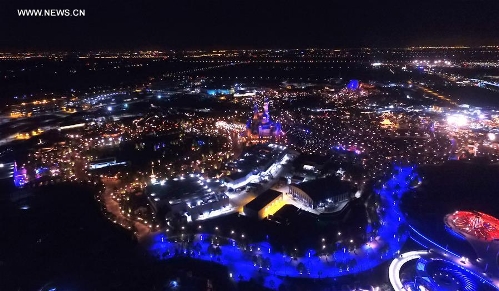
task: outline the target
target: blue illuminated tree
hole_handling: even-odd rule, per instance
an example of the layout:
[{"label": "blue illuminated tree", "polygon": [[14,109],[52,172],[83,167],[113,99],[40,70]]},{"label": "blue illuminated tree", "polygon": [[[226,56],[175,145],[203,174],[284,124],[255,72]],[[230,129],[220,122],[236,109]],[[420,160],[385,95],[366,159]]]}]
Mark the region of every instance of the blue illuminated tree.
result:
[{"label": "blue illuminated tree", "polygon": [[408,231],[408,228],[406,224],[401,223],[398,227],[397,230],[397,236],[401,237],[403,235]]},{"label": "blue illuminated tree", "polygon": [[267,269],[270,269],[271,267],[271,262],[270,257],[269,259],[268,257],[264,259],[263,262],[263,267]]},{"label": "blue illuminated tree", "polygon": [[200,243],[198,243],[200,242],[196,243],[193,247],[194,250],[199,253],[202,249],[202,247]]},{"label": "blue illuminated tree", "polygon": [[252,261],[255,266],[258,264],[258,256],[257,255],[253,255],[252,257]]},{"label": "blue illuminated tree", "polygon": [[383,256],[387,254],[388,254],[389,250],[390,250],[390,246],[389,246],[388,242],[384,242],[384,243],[380,248],[380,252],[382,256],[383,254]]},{"label": "blue illuminated tree", "polygon": [[213,255],[215,254],[215,247],[211,244],[210,244],[207,249],[208,254]]},{"label": "blue illuminated tree", "polygon": [[348,266],[349,270],[351,270],[357,266],[357,260],[353,258],[354,259],[352,259],[348,262]]},{"label": "blue illuminated tree", "polygon": [[217,256],[221,256],[222,255],[222,251],[220,247],[221,246],[217,246],[214,250],[214,254]]},{"label": "blue illuminated tree", "polygon": [[300,274],[303,274],[306,270],[306,266],[301,262],[297,265],[297,269]]}]

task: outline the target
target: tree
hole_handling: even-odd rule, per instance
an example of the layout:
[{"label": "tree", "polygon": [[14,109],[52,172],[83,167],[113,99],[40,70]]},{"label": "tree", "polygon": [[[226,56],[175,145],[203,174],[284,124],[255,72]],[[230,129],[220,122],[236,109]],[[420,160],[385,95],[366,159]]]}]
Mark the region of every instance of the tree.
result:
[{"label": "tree", "polygon": [[346,267],[346,266],[344,262],[339,262],[338,261],[337,266],[341,273]]},{"label": "tree", "polygon": [[258,254],[257,261],[257,266],[262,267],[263,263],[263,258],[259,255]]},{"label": "tree", "polygon": [[211,244],[210,244],[207,249],[208,254],[212,255],[215,254],[215,249],[213,245]]},{"label": "tree", "polygon": [[397,229],[397,236],[399,236],[399,237],[405,234],[408,230],[408,228],[406,224],[400,224]]},{"label": "tree", "polygon": [[381,255],[386,255],[389,251],[390,247],[388,243],[386,242],[381,246],[380,251]]},{"label": "tree", "polygon": [[303,274],[306,270],[306,266],[301,262],[297,265],[297,269],[300,274]]},{"label": "tree", "polygon": [[355,259],[351,259],[348,263],[348,269],[350,270],[356,267],[357,265],[357,260]]},{"label": "tree", "polygon": [[263,262],[263,267],[267,268],[265,269],[270,269],[271,265],[271,261],[270,258],[265,258]]}]

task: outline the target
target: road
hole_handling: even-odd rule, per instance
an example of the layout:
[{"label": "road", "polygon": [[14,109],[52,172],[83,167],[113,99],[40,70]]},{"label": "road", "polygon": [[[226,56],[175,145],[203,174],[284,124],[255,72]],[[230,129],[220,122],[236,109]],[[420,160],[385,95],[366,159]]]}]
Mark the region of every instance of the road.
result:
[{"label": "road", "polygon": [[423,255],[428,253],[428,251],[412,251],[402,254],[393,260],[389,267],[389,279],[391,284],[395,291],[408,291],[404,288],[400,278],[400,271],[403,265],[408,262],[412,260],[419,259]]},{"label": "road", "polygon": [[105,186],[105,190],[102,197],[107,211],[113,214],[116,218],[116,223],[118,223],[127,229],[131,225],[135,226],[136,234],[139,239],[150,233],[149,227],[141,222],[133,221],[127,217],[125,217],[122,213],[118,202],[112,198],[113,188],[118,185],[119,181],[115,180],[103,179],[103,182]]}]

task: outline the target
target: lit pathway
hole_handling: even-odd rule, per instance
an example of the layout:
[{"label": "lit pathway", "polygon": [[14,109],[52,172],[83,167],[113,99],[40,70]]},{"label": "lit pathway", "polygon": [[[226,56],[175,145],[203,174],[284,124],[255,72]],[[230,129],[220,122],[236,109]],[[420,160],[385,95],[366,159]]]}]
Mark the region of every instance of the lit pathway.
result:
[{"label": "lit pathway", "polygon": [[393,288],[397,291],[407,291],[404,287],[401,281],[400,276],[400,271],[403,265],[410,261],[418,259],[422,257],[426,257],[431,259],[447,261],[466,270],[475,277],[480,279],[482,284],[488,284],[493,287],[499,290],[499,285],[497,281],[488,277],[484,277],[479,268],[466,262],[461,259],[447,253],[443,253],[436,251],[431,252],[427,250],[422,251],[413,251],[402,254],[398,257],[394,259],[390,265],[389,270],[389,278]]},{"label": "lit pathway", "polygon": [[112,198],[113,187],[116,185],[117,181],[102,180],[105,186],[105,190],[102,196],[104,200],[104,204],[108,212],[113,214],[116,218],[115,223],[119,223],[121,225],[126,228],[126,225],[132,223],[137,233],[136,234],[139,239],[150,233],[150,228],[146,225],[142,223],[137,221],[133,221],[123,215],[120,208],[119,203]]},{"label": "lit pathway", "polygon": [[392,286],[396,291],[406,291],[400,279],[400,271],[403,265],[408,262],[412,260],[419,259],[423,255],[428,253],[428,251],[411,251],[413,252],[408,252],[401,255],[393,260],[389,267],[389,279]]}]

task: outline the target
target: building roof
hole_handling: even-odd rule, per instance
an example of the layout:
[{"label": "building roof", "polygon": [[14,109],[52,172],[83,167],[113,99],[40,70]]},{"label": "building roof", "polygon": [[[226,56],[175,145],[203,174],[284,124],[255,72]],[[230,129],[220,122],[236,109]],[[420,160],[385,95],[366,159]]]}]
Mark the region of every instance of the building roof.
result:
[{"label": "building roof", "polygon": [[312,180],[298,184],[293,184],[291,185],[298,188],[303,191],[308,195],[316,202],[348,192],[352,191],[352,187],[350,183],[342,180],[336,176],[329,176],[329,177]]},{"label": "building roof", "polygon": [[250,148],[246,149],[240,157],[235,162],[230,165],[237,169],[241,172],[235,172],[227,177],[230,180],[235,181],[246,176],[251,173],[253,174],[257,174],[261,171],[265,171],[277,160],[281,158],[285,155],[285,152],[281,149],[269,147],[268,145],[255,145]]},{"label": "building roof", "polygon": [[246,177],[251,171],[246,170],[246,171],[239,172],[235,172],[227,176],[227,180],[230,181],[235,181],[242,178]]},{"label": "building roof", "polygon": [[264,192],[257,197],[253,200],[244,206],[244,208],[247,208],[253,210],[257,212],[259,211],[275,199],[280,195],[283,194],[280,192],[275,190],[269,189]]},{"label": "building roof", "polygon": [[329,159],[322,157],[324,156],[309,154],[303,154],[299,156],[293,161],[293,163],[294,167],[300,170],[302,170],[304,165],[311,165],[317,167],[322,167],[327,163]]},{"label": "building roof", "polygon": [[[147,186],[146,191],[148,195],[161,200],[166,200],[171,201],[180,199],[183,200],[189,200],[195,198],[202,199],[200,198],[214,194],[214,192],[208,192],[208,188],[204,188],[204,186],[199,184],[197,178],[190,177],[186,177],[185,180],[176,180],[170,179],[163,184],[165,185],[156,184]],[[207,182],[205,181],[204,185],[208,186],[209,188],[216,189],[219,187],[219,183],[215,181]]]}]

